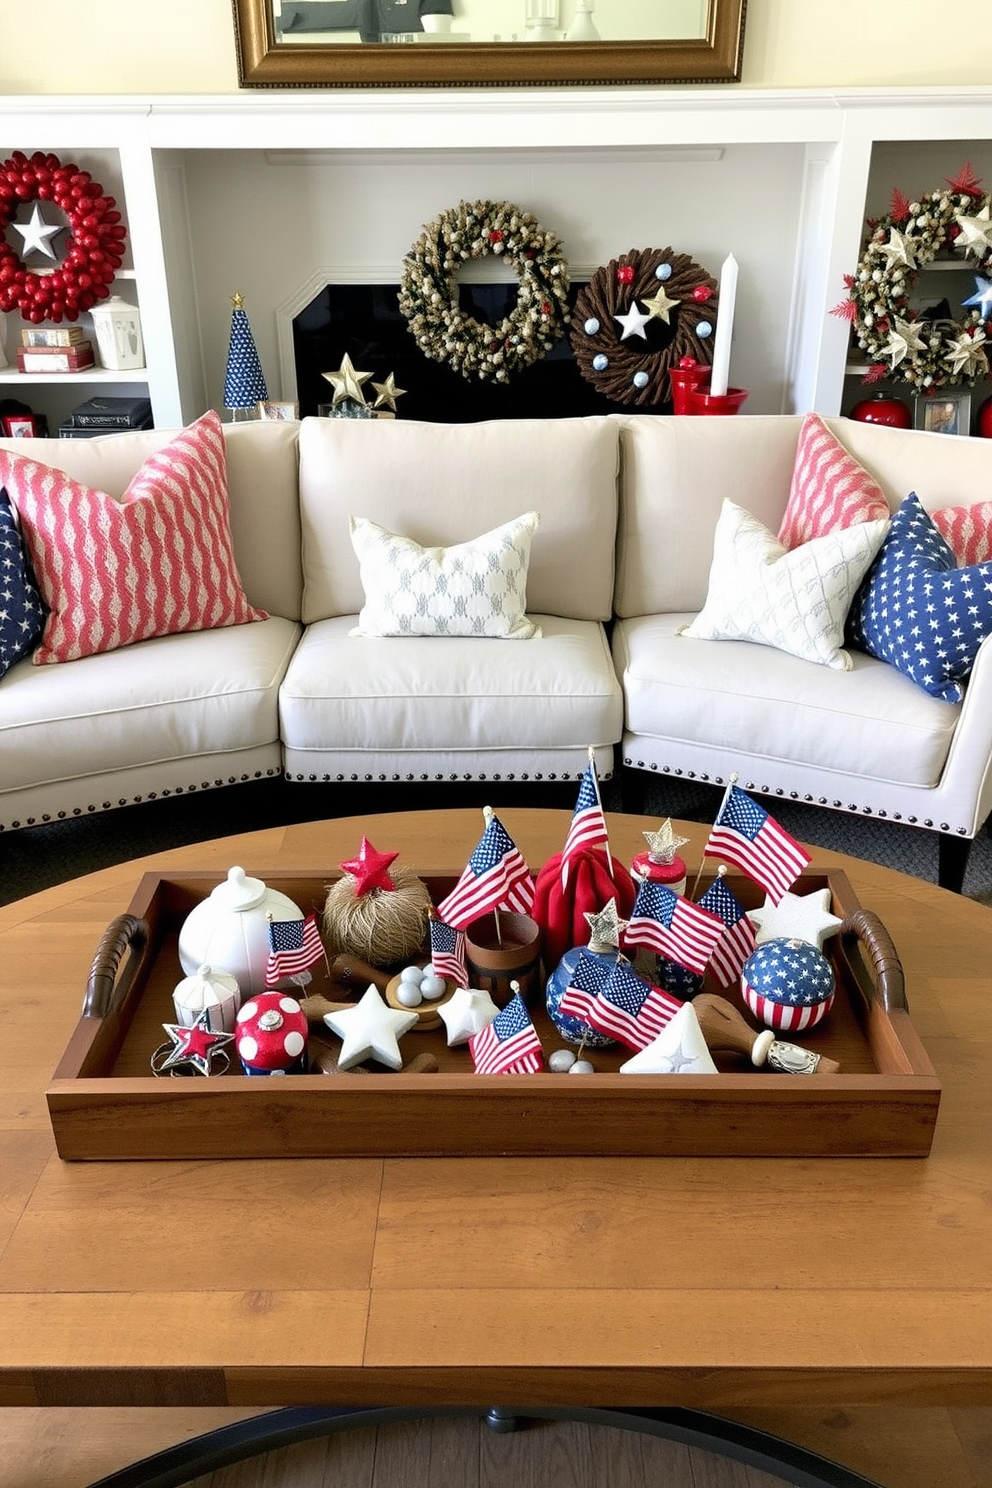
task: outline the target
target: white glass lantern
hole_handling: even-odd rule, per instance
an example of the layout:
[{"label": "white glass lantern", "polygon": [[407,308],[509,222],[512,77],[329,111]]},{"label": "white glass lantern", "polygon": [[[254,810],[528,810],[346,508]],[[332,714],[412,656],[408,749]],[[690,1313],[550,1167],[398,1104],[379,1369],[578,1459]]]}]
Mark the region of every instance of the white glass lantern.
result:
[{"label": "white glass lantern", "polygon": [[234,976],[207,965],[202,965],[191,975],[186,977],[175,986],[173,998],[177,1022],[180,1026],[192,1027],[204,1011],[208,1012],[210,1028],[215,1032],[233,1033],[236,1016],[241,1004],[238,982]]},{"label": "white glass lantern", "polygon": [[139,310],[116,295],[91,310],[98,350],[102,366],[112,370],[126,370],[145,367],[145,359]]}]

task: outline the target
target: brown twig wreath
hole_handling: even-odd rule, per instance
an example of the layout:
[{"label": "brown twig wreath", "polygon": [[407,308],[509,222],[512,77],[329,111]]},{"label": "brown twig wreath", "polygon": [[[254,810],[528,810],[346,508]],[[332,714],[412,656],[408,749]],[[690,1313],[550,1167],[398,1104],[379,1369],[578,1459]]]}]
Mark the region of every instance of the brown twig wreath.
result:
[{"label": "brown twig wreath", "polygon": [[[461,202],[456,209],[442,214],[429,223],[404,259],[398,303],[422,352],[432,360],[446,363],[467,378],[479,377],[500,383],[549,352],[562,335],[568,319],[567,298],[570,278],[559,238],[539,225],[532,215],[507,202]],[[457,271],[465,261],[497,254],[518,273],[520,285],[515,309],[496,326],[481,323],[459,309]]]},{"label": "brown twig wreath", "polygon": [[[992,322],[992,201],[967,164],[953,181],[912,201],[898,190],[893,192],[890,214],[867,223],[863,252],[855,274],[843,276],[848,295],[830,312],[851,322],[855,339],[870,364],[863,380],[867,385],[884,378],[905,382],[924,395],[944,386],[972,385],[989,374],[988,329]],[[940,259],[954,258],[963,249],[963,268],[972,254],[977,293],[963,301],[961,318],[935,318],[911,307],[910,300],[919,272]]]},{"label": "brown twig wreath", "polygon": [[[126,231],[114,200],[90,175],[73,164],[63,164],[56,155],[37,151],[29,157],[19,150],[0,164],[0,312],[16,310],[31,323],[77,319],[79,313],[106,297],[122,260]],[[51,200],[67,218],[70,235],[62,262],[47,272],[28,270],[16,250],[5,240],[5,233],[21,204]]]},{"label": "brown twig wreath", "polygon": [[598,391],[614,402],[648,406],[666,401],[670,397],[666,371],[686,356],[704,364],[712,361],[712,340],[718,304],[718,282],[687,255],[668,249],[631,250],[597,270],[592,279],[579,291],[572,314],[571,343],[580,372]]}]

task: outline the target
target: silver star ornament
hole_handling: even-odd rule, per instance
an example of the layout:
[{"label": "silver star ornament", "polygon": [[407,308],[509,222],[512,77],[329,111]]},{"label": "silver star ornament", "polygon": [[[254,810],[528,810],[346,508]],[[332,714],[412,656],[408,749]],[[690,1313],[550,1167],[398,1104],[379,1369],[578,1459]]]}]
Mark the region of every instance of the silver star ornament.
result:
[{"label": "silver star ornament", "polygon": [[964,373],[969,376],[988,368],[985,330],[977,327],[972,333],[961,332],[956,338],[945,343],[947,350],[942,359],[954,375]]},{"label": "silver star ornament", "polygon": [[963,301],[963,308],[974,306],[978,307],[982,318],[988,318],[992,313],[992,280],[975,275],[976,293],[969,298]]},{"label": "silver star ornament", "polygon": [[992,217],[990,217],[990,206],[987,201],[978,213],[972,216],[962,213],[955,213],[955,220],[960,229],[960,235],[955,246],[964,247],[966,257],[972,252],[981,257],[992,248]]},{"label": "silver star ornament", "polygon": [[891,357],[891,365],[893,369],[911,352],[926,350],[926,344],[915,325],[895,316],[893,327],[890,331],[888,343],[884,349],[884,355]]},{"label": "silver star ornament", "polygon": [[596,943],[602,946],[619,947],[620,937],[628,922],[619,916],[615,897],[604,909],[597,913],[586,912],[584,916],[588,923],[590,934],[590,945]]}]

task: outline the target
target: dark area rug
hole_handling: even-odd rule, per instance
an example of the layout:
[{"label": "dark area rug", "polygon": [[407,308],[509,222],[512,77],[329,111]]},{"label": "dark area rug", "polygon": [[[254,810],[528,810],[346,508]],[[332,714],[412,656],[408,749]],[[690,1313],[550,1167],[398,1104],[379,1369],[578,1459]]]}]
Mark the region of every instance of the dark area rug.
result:
[{"label": "dark area rug", "polygon": [[[59,823],[8,833],[0,837],[0,903],[7,903],[60,882],[132,858],[225,835],[289,823],[346,816],[371,816],[384,812],[492,805],[573,808],[577,786],[495,783],[359,786],[300,785],[276,778],[189,795],[175,796]],[[937,834],[895,824],[778,800],[763,803],[790,833],[803,841],[887,866],[929,882],[937,882]],[[650,816],[711,823],[721,800],[720,788],[674,778],[651,776],[643,811]],[[984,829],[972,847],[964,888],[966,895],[992,905],[992,842]],[[607,810],[623,809],[619,780],[602,782],[603,803]]]}]

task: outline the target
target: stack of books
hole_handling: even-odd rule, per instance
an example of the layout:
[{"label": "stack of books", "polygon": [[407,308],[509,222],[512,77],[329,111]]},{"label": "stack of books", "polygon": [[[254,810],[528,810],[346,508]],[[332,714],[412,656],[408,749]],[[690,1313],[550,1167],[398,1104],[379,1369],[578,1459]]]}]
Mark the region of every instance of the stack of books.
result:
[{"label": "stack of books", "polygon": [[17,363],[19,371],[31,373],[55,372],[60,373],[81,371],[95,365],[95,356],[92,344],[81,326],[71,325],[64,327],[32,327],[21,330],[22,345],[17,348]]},{"label": "stack of books", "polygon": [[85,438],[132,430],[151,429],[153,425],[150,400],[146,397],[94,397],[71,411],[59,428],[59,438]]}]

